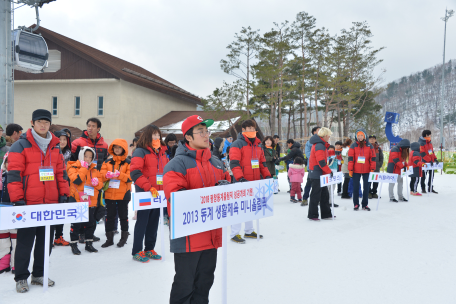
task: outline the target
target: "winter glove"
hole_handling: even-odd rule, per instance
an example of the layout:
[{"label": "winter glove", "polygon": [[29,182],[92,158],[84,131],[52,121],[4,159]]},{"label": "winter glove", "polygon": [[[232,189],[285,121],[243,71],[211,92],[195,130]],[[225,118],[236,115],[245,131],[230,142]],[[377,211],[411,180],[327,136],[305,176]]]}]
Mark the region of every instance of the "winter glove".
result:
[{"label": "winter glove", "polygon": [[82,161],[81,164],[81,166],[87,169],[88,169],[88,163],[84,161]]},{"label": "winter glove", "polygon": [[105,176],[107,180],[108,179],[112,179],[114,176],[113,172],[109,171],[108,171]]},{"label": "winter glove", "polygon": [[68,202],[68,198],[65,196],[60,196],[59,199],[59,203],[67,203]]},{"label": "winter glove", "polygon": [[437,160],[435,160],[435,162],[438,166],[439,165],[439,161]]},{"label": "winter glove", "polygon": [[225,180],[220,180],[214,185],[217,186],[221,186],[230,185],[231,183],[229,181]]},{"label": "winter glove", "polygon": [[376,170],[372,169],[371,168],[370,172],[374,172]]},{"label": "winter glove", "polygon": [[97,178],[93,178],[91,182],[94,187],[98,186],[99,182]]},{"label": "winter glove", "polygon": [[333,178],[334,174],[331,170],[330,177],[331,178]]},{"label": "winter glove", "polygon": [[349,176],[352,177],[353,177],[353,171],[349,171]]},{"label": "winter glove", "polygon": [[275,162],[275,165],[280,165],[281,160],[279,159],[278,158]]},{"label": "winter glove", "polygon": [[242,177],[243,178],[240,178],[238,182],[248,182],[248,180],[246,180],[246,179]]},{"label": "winter glove", "polygon": [[19,200],[21,201],[14,202],[13,205],[16,206],[25,206],[26,204],[27,203],[23,200]]},{"label": "winter glove", "polygon": [[430,162],[431,166],[435,166],[434,165],[433,161]]},{"label": "winter glove", "polygon": [[120,172],[117,170],[115,170],[114,175],[115,179],[116,178],[120,176]]},{"label": "winter glove", "polygon": [[151,187],[150,191],[152,195],[152,197],[157,198],[159,195],[158,191],[153,187]]},{"label": "winter glove", "polygon": [[341,164],[344,164],[344,162],[345,161],[341,160]]}]

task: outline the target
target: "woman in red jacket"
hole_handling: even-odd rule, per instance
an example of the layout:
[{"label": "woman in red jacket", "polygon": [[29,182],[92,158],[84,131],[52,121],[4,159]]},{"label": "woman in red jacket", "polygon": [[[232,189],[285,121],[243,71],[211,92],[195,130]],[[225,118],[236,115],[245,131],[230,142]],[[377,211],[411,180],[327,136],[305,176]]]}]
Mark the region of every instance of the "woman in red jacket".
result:
[{"label": "woman in red jacket", "polygon": [[[166,153],[166,145],[163,141],[161,131],[154,125],[150,125],[145,128],[139,139],[131,160],[130,175],[135,184],[136,192],[145,192],[150,191],[153,197],[158,197],[158,190],[163,190],[163,176],[164,168],[168,161]],[[160,209],[156,209],[140,210],[137,213],[137,220],[135,225],[133,247],[132,254],[134,259],[143,262],[147,262],[151,259],[156,260],[160,260],[161,256],[154,251],[156,240],[160,213]],[[143,243],[145,237],[145,248],[143,252]]]},{"label": "woman in red jacket", "polygon": [[359,210],[359,198],[357,194],[359,191],[361,176],[363,179],[363,195],[362,204],[363,210],[369,211],[371,210],[368,206],[368,195],[370,186],[368,180],[370,172],[374,172],[376,165],[376,154],[372,145],[366,141],[367,135],[365,129],[360,129],[356,131],[356,142],[351,145],[348,154],[348,168],[350,177],[353,177],[353,194],[354,210]]},{"label": "woman in red jacket", "polygon": [[413,173],[414,174],[410,175],[411,179],[410,184],[410,194],[414,196],[422,196],[422,194],[418,192],[417,191],[418,186],[420,183],[420,179],[422,176],[422,172],[423,172],[422,168],[425,164],[421,156],[420,149],[420,144],[417,142],[413,142],[415,143],[411,143],[411,150],[409,158],[408,166],[413,168]]},{"label": "woman in red jacket", "polygon": [[[387,169],[387,173],[398,174],[397,182],[398,188],[398,195],[399,201],[407,202],[403,195],[403,178],[401,175],[401,170],[406,169],[408,161],[410,146],[410,141],[407,139],[402,139],[398,144],[398,145],[393,147],[390,152]],[[394,196],[394,183],[389,183],[389,194],[391,202],[398,202]]]}]

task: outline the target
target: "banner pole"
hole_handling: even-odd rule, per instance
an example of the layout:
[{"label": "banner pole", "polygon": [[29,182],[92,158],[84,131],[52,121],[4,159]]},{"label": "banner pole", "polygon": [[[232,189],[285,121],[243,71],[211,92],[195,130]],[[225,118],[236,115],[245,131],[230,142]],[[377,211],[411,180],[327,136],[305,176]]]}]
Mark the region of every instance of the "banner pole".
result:
[{"label": "banner pole", "polygon": [[378,195],[377,204],[376,212],[377,210],[378,212],[379,206],[379,205],[381,194],[383,182],[380,182],[380,189],[379,191],[380,195]]},{"label": "banner pole", "polygon": [[328,186],[329,189],[331,189],[332,205],[332,220],[334,220],[334,193],[333,188],[332,190],[333,185]]},{"label": "banner pole", "polygon": [[164,211],[162,206],[160,209],[161,226],[160,224],[161,245],[162,261],[163,262],[165,261],[164,238]]},{"label": "banner pole", "polygon": [[43,293],[47,292],[48,287],[49,267],[49,256],[50,236],[50,225],[46,225],[45,228],[45,234],[44,263],[43,282]]},{"label": "banner pole", "polygon": [[222,230],[222,248],[223,252],[222,259],[222,304],[227,304],[227,234],[227,227],[223,227]]},{"label": "banner pole", "polygon": [[432,192],[433,188],[433,184],[434,170],[430,170],[431,175],[430,178],[431,178],[430,191],[428,192]]},{"label": "banner pole", "polygon": [[[428,175],[431,175],[429,177],[431,181],[432,184],[432,178],[431,174],[432,174],[430,170],[427,170]],[[428,191],[428,198],[430,196],[430,192],[432,191]],[[424,185],[425,183],[425,189],[426,187],[426,179],[425,181]],[[430,190],[429,188],[428,190]]]},{"label": "banner pole", "polygon": [[260,232],[259,219],[256,220],[257,224],[257,241],[260,241]]},{"label": "banner pole", "polygon": [[408,202],[409,200],[410,191],[408,189],[409,185],[408,184],[408,175],[406,175],[406,184],[407,198]]}]

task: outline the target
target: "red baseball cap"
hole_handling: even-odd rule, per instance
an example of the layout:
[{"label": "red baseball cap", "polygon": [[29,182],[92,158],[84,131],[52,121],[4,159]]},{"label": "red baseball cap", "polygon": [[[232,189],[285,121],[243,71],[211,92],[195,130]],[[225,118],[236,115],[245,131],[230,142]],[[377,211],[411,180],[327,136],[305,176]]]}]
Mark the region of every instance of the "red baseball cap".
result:
[{"label": "red baseball cap", "polygon": [[194,115],[189,117],[182,123],[181,131],[182,130],[183,135],[185,135],[189,129],[190,129],[195,126],[201,124],[205,124],[207,128],[208,127],[212,126],[214,122],[214,120],[210,119],[202,120],[204,119],[200,116],[198,115]]}]

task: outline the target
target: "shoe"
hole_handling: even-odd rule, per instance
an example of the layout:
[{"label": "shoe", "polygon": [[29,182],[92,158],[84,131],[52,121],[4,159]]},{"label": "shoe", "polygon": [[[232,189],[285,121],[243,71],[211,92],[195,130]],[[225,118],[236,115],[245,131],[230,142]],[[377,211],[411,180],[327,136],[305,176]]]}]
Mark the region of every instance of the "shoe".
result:
[{"label": "shoe", "polygon": [[308,204],[307,200],[302,200],[301,206],[307,206]]},{"label": "shoe", "polygon": [[12,274],[15,274],[15,269],[16,268],[12,267],[12,272],[11,270]]},{"label": "shoe", "polygon": [[80,255],[81,253],[79,249],[78,248],[77,242],[74,242],[70,243],[70,246],[73,254],[76,255]]},{"label": "shoe", "polygon": [[114,245],[114,240],[113,242],[115,232],[113,231],[109,231],[111,232],[106,232],[106,237],[107,239],[105,243],[101,245],[102,248],[106,248],[110,246]]},{"label": "shoe", "polygon": [[11,269],[12,268],[8,267],[7,268],[0,270],[0,275],[2,273],[11,271]]},{"label": "shoe", "polygon": [[355,211],[359,210],[359,205],[355,205],[354,208]]},{"label": "shoe", "polygon": [[313,221],[317,222],[315,221],[320,221],[320,219],[318,218],[309,218],[309,220]]},{"label": "shoe", "polygon": [[415,196],[422,196],[422,194],[417,192],[416,191]]},{"label": "shoe", "polygon": [[364,209],[362,210],[367,211],[371,211],[371,209],[367,206],[366,206],[362,208]]},{"label": "shoe", "polygon": [[239,235],[236,235],[232,238],[230,239],[234,242],[240,244],[245,244],[245,239],[241,239],[243,238],[238,234]]},{"label": "shoe", "polygon": [[372,199],[373,197],[372,193],[369,193],[368,195],[368,199]]},{"label": "shoe", "polygon": [[[252,238],[257,239],[258,234],[257,236],[257,234],[254,230],[252,233],[248,234],[244,234],[244,238]],[[262,239],[263,239],[263,236],[261,235],[259,235],[259,238]]]},{"label": "shoe", "polygon": [[151,251],[145,251],[145,256],[150,259],[155,260],[161,260],[162,258],[161,256],[157,254],[154,250],[149,250]]},{"label": "shoe", "polygon": [[136,253],[133,257],[133,259],[143,263],[147,263],[149,262],[149,258],[146,257],[144,251],[143,251]]},{"label": "shoe", "polygon": [[295,203],[299,202],[294,198],[290,198],[290,202]]},{"label": "shoe", "polygon": [[378,199],[378,194],[372,194],[372,198],[374,199]]},{"label": "shoe", "polygon": [[[334,203],[333,206],[334,204],[334,208],[340,207],[339,206],[339,205]],[[330,204],[330,206],[331,206],[331,205]]]},{"label": "shoe", "polygon": [[389,200],[391,201],[389,202],[393,202],[398,203],[398,201],[394,198]]},{"label": "shoe", "polygon": [[95,242],[97,242],[101,240],[99,237],[93,236],[93,237],[92,241]]},{"label": "shoe", "polygon": [[81,234],[79,236],[79,242],[80,244],[84,244],[85,242],[85,236]]},{"label": "shoe", "polygon": [[[31,279],[31,284],[34,285],[39,285],[43,286],[43,277],[34,277],[32,274]],[[55,282],[48,278],[48,287],[53,287],[55,284]]]},{"label": "shoe", "polygon": [[94,248],[92,244],[93,244],[93,240],[86,240],[85,250],[89,252],[94,253],[98,252],[99,251],[95,248]]},{"label": "shoe", "polygon": [[25,293],[29,291],[29,286],[27,282],[27,280],[20,280],[16,282],[16,289],[17,293]]},{"label": "shoe", "polygon": [[436,192],[433,188],[432,193],[438,194],[438,192]]},{"label": "shoe", "polygon": [[129,232],[127,231],[122,231],[121,234],[121,238],[117,244],[117,247],[121,248],[122,247],[127,243],[128,235],[129,237]]},{"label": "shoe", "polygon": [[63,237],[63,236],[59,237],[58,239],[54,240],[54,245],[59,246],[69,246],[70,243],[64,240]]},{"label": "shoe", "polygon": [[422,189],[422,193],[424,194],[427,193],[425,189]]},{"label": "shoe", "polygon": [[408,200],[404,198],[400,199],[399,200],[399,201],[408,202]]}]

